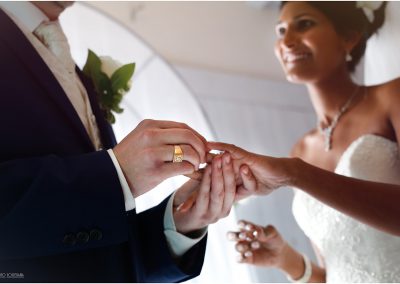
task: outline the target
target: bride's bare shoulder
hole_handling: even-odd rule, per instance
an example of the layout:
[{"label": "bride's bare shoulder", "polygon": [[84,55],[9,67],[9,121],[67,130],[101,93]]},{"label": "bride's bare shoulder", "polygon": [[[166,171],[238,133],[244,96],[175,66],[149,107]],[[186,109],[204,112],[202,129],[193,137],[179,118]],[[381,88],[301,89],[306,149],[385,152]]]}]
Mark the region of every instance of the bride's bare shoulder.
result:
[{"label": "bride's bare shoulder", "polygon": [[304,159],[307,155],[308,149],[317,143],[318,143],[317,138],[317,131],[316,129],[312,129],[296,142],[291,151],[290,154],[291,157],[296,157]]},{"label": "bride's bare shoulder", "polygon": [[398,110],[400,109],[400,77],[378,85],[368,87],[368,93],[370,93],[370,96],[373,101],[386,110],[392,109],[394,108]]}]

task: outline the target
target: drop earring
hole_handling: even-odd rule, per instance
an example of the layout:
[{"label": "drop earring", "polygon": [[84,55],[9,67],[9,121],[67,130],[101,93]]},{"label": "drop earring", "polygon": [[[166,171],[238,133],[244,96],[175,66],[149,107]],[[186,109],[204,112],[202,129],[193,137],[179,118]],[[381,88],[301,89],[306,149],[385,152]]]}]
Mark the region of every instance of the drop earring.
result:
[{"label": "drop earring", "polygon": [[350,53],[347,53],[345,57],[346,62],[348,62],[352,61],[352,57]]}]

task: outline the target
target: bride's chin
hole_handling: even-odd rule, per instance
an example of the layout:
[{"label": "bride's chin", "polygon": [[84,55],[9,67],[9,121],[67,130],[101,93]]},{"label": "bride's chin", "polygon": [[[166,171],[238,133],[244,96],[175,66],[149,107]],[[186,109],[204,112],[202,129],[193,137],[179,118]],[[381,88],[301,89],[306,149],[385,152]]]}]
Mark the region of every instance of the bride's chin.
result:
[{"label": "bride's chin", "polygon": [[294,74],[286,74],[286,79],[291,83],[300,84],[304,84],[308,82],[309,80],[306,79]]},{"label": "bride's chin", "polygon": [[294,72],[294,70],[293,69],[291,73],[290,71],[285,72],[286,78],[289,82],[299,84],[306,84],[316,80],[315,72]]}]

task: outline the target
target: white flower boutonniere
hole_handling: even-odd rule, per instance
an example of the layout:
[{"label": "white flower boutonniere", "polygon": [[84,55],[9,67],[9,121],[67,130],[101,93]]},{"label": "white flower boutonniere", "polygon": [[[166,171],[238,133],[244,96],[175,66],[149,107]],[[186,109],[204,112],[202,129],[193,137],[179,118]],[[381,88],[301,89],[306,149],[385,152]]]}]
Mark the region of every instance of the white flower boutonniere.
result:
[{"label": "white flower boutonniere", "polygon": [[83,73],[91,79],[93,83],[99,99],[100,107],[104,113],[106,120],[111,124],[115,123],[115,117],[113,112],[120,113],[124,110],[119,105],[123,97],[131,88],[131,79],[133,75],[135,67],[135,63],[123,65],[117,61],[108,56],[102,57],[97,56],[93,51],[89,50],[87,60],[83,69]]},{"label": "white flower boutonniere", "polygon": [[374,11],[378,9],[382,5],[382,1],[357,1],[356,6],[357,8],[361,8],[369,21],[371,24],[374,20]]}]

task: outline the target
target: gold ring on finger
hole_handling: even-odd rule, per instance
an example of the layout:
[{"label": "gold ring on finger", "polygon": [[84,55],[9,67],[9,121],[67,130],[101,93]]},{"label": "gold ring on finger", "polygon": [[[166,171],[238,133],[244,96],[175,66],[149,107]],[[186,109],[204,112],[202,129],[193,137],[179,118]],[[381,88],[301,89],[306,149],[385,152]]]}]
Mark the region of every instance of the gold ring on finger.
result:
[{"label": "gold ring on finger", "polygon": [[174,150],[172,162],[175,163],[181,163],[183,160],[184,155],[182,149],[179,145],[174,145]]}]

